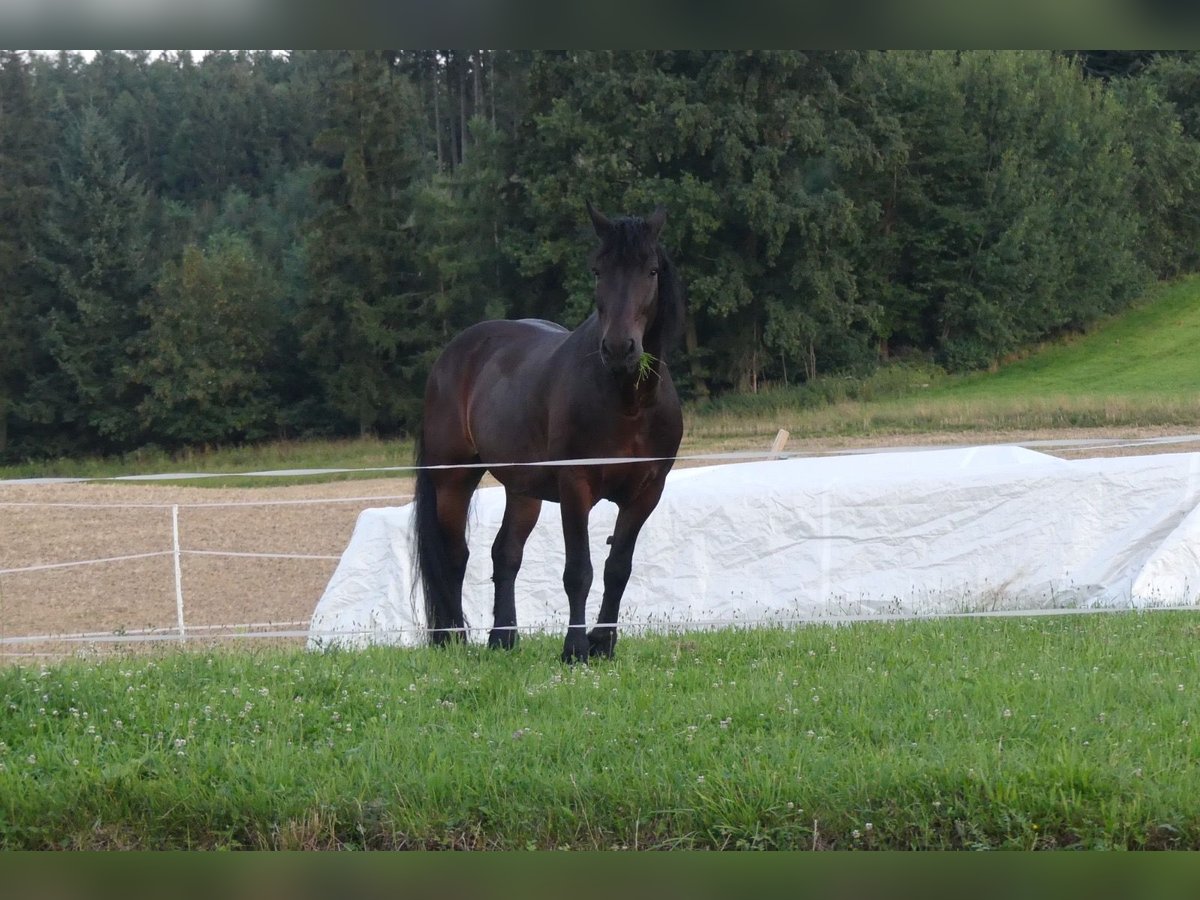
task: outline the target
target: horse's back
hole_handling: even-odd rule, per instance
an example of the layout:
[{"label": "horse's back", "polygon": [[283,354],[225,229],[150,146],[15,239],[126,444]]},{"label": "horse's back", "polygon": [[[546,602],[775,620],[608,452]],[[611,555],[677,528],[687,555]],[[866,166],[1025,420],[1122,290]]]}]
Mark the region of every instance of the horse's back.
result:
[{"label": "horse's back", "polygon": [[518,349],[528,343],[539,343],[550,337],[561,339],[570,332],[562,326],[546,320],[529,318],[514,320],[489,320],[477,323],[463,330],[450,341],[442,352],[442,356],[465,352],[475,353],[481,349],[499,351],[511,346]]},{"label": "horse's back", "polygon": [[431,373],[431,382],[435,375],[452,373],[456,379],[507,376],[516,370],[538,365],[563,342],[571,332],[555,323],[539,319],[521,319],[517,320],[488,320],[468,327],[451,340],[437,360]]},{"label": "horse's back", "polygon": [[528,325],[540,329],[560,334],[564,333],[568,333],[568,329],[557,323],[543,319],[533,318],[525,318],[514,321],[518,324]]},{"label": "horse's back", "polygon": [[431,370],[425,393],[425,436],[446,447],[450,455],[488,459],[526,457],[532,450],[515,446],[544,431],[544,406],[547,380],[553,376],[550,358],[572,332],[557,324],[541,319],[493,320],[478,323],[462,331],[447,345]]}]

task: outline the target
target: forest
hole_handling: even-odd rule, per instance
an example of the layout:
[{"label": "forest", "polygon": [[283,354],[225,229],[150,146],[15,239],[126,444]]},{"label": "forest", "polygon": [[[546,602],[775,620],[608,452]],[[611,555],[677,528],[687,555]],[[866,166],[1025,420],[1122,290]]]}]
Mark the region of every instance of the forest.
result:
[{"label": "forest", "polygon": [[688,289],[687,337],[671,367],[686,399],[753,391],[915,359],[954,372],[991,367],[1044,340],[1081,330],[1132,303],[1149,284],[1200,268],[1200,55],[1192,52],[567,51],[372,51],[0,53],[0,462],[329,435],[406,435],[419,419],[424,376],[443,344],[460,329],[484,318],[537,316],[576,326],[590,311],[588,200],[610,214],[647,214],[659,203],[668,209],[664,238]]}]

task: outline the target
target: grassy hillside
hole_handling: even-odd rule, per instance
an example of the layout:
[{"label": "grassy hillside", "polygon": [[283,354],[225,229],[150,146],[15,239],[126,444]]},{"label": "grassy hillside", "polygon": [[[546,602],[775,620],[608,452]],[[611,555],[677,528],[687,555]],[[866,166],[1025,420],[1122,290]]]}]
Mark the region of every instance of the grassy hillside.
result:
[{"label": "grassy hillside", "polygon": [[1133,309],[1103,322],[1085,334],[1037,348],[1026,357],[991,371],[950,377],[934,367],[903,365],[889,367],[864,380],[825,378],[797,388],[771,390],[755,396],[728,397],[694,407],[689,418],[689,432],[694,440],[757,440],[783,426],[797,435],[852,435],[914,432],[1170,426],[1200,427],[1200,278],[1192,277],[1156,287]]},{"label": "grassy hillside", "polygon": [[948,382],[939,389],[946,397],[1024,397],[1053,394],[1076,397],[1095,396],[1142,396],[1190,398],[1200,394],[1200,280],[1195,277],[1156,287],[1141,304],[1122,315],[1106,321],[1086,335],[1044,347],[1024,359],[1003,367],[999,371]]}]

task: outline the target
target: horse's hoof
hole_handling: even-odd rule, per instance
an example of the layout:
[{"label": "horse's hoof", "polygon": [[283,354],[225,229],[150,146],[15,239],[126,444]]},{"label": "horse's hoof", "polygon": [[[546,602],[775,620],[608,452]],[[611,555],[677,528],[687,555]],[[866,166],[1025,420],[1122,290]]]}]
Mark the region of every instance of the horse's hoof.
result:
[{"label": "horse's hoof", "polygon": [[598,627],[588,633],[589,657],[601,657],[612,659],[615,653],[616,629],[611,627],[603,628]]},{"label": "horse's hoof", "polygon": [[577,662],[587,662],[590,654],[590,647],[586,636],[581,635],[576,639],[573,635],[567,637],[561,657],[562,661],[567,664],[573,664]]},{"label": "horse's hoof", "polygon": [[517,635],[515,630],[507,629],[494,629],[489,633],[488,644],[489,649],[496,649],[511,650],[517,645]]}]

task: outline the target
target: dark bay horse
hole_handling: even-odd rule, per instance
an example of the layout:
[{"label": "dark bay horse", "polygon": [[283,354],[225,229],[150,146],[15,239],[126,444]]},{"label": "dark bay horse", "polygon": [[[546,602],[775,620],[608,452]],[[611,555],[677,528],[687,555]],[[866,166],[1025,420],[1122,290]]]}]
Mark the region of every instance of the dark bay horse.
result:
[{"label": "dark bay horse", "polygon": [[[648,217],[608,219],[588,204],[587,208],[600,243],[590,259],[595,279],[595,312],[574,331],[541,320],[487,321],[466,329],[452,340],[433,366],[426,386],[423,420],[417,443],[417,466],[482,463],[506,489],[506,509],[492,551],[495,604],[488,646],[510,648],[516,641],[515,582],[526,542],[545,500],[560,503],[566,558],[563,581],[569,605],[569,624],[561,658],[568,663],[613,654],[617,637],[616,623],[639,531],[659,500],[682,435],[681,406],[666,363],[683,327],[684,301],[682,286],[658,239],[666,218],[661,206]],[[466,522],[470,499],[486,468],[419,469],[415,492],[417,562],[424,591],[427,623],[434,644],[463,636],[462,586],[467,562]],[[617,503],[619,511],[604,572],[604,593],[595,629],[585,634],[585,603],[593,580],[588,531],[589,512],[601,498]],[[631,463],[536,466],[504,464],[621,457],[666,458]]]}]

